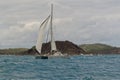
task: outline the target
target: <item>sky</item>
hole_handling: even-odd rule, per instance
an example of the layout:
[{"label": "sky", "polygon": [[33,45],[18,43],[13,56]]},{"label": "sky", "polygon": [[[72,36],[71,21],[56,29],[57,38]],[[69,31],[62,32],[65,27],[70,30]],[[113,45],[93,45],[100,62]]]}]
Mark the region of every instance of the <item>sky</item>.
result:
[{"label": "sky", "polygon": [[38,34],[39,27],[42,22],[50,13],[50,6],[52,2],[54,5],[54,16],[53,20],[54,28],[54,34],[55,40],[61,40],[63,41],[68,40],[76,44],[83,44],[102,43],[120,47],[120,0],[0,0],[0,48],[15,48],[24,47],[29,48],[36,44],[36,42]]}]

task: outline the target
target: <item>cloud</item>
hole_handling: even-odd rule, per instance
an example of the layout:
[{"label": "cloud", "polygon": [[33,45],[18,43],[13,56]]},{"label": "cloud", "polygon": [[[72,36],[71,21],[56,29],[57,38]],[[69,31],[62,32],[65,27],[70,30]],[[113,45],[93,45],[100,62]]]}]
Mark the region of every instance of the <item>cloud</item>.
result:
[{"label": "cloud", "polygon": [[29,47],[27,46],[32,45],[28,43],[34,41],[35,43],[36,39],[35,41],[34,37],[37,37],[37,32],[35,32],[39,30],[36,30],[40,27],[39,26],[40,23],[36,21],[37,22],[31,22],[18,24],[18,26],[11,26],[7,28],[3,29],[0,30],[0,34],[2,34],[0,38],[0,40],[1,42],[2,40],[1,45],[2,43],[1,48],[3,44],[4,46],[8,47],[6,46],[17,47]]},{"label": "cloud", "polygon": [[78,44],[91,43],[100,42],[118,46],[120,46],[119,42],[120,40],[119,34],[120,30],[119,24],[120,18],[120,10],[119,12],[120,6],[120,1],[118,0],[69,0],[41,0],[43,1],[35,0],[22,0],[18,1],[14,0],[7,1],[5,0],[1,0],[0,7],[0,12],[1,10],[0,17],[0,48],[19,47],[31,47],[36,44],[37,35],[39,26],[42,21],[50,14],[50,3],[54,3],[54,31],[55,35],[54,35],[56,40],[69,40],[74,42]]},{"label": "cloud", "polygon": [[57,24],[61,24],[62,23],[63,24],[68,22],[72,22],[72,18],[58,18],[54,20],[54,23]]}]

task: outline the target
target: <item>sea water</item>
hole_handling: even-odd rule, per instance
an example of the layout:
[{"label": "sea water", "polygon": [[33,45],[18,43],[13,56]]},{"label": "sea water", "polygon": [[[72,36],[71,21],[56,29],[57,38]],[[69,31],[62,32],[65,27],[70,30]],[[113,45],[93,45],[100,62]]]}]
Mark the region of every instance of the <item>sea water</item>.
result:
[{"label": "sea water", "polygon": [[120,55],[111,55],[87,56],[72,56],[65,58],[55,58],[43,60],[44,59],[35,59],[35,57],[33,56],[15,56],[1,55],[0,58],[0,80],[120,80]]}]

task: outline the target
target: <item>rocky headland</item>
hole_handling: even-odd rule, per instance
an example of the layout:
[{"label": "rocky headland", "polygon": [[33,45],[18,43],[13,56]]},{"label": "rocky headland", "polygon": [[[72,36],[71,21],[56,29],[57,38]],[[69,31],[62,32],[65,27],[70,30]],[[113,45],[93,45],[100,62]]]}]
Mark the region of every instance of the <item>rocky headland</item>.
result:
[{"label": "rocky headland", "polygon": [[[69,41],[56,41],[56,44],[57,50],[64,54],[72,55],[76,55],[85,54],[86,52],[81,48],[75,44]],[[51,49],[50,44],[50,42],[46,43],[43,43],[42,52],[41,51],[42,54],[49,53]],[[25,53],[34,55],[36,52],[35,47],[34,47],[30,49],[26,52]]]}]

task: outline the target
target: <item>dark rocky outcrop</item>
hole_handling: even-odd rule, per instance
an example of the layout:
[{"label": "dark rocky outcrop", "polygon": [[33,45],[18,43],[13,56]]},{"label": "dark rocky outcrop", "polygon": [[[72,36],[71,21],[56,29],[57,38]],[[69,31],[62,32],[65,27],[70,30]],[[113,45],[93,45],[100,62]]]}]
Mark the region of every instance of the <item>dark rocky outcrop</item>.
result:
[{"label": "dark rocky outcrop", "polygon": [[[66,54],[70,55],[76,55],[85,54],[85,51],[75,44],[69,41],[56,41],[57,50],[63,53],[64,54],[68,53]],[[51,48],[50,46],[50,42],[46,43],[43,43],[42,51],[42,55],[43,54],[50,52]],[[24,54],[28,54],[33,55],[36,53],[35,47],[34,47],[30,49]]]}]

